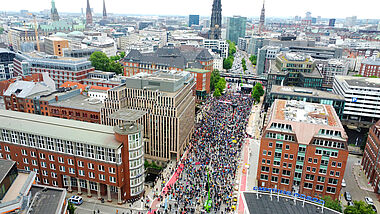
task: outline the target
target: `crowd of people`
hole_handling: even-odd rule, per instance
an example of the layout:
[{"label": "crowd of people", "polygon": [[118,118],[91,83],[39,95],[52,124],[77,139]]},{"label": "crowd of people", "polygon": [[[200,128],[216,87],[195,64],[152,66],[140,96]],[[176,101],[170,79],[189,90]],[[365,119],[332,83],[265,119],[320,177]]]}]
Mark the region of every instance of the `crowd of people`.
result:
[{"label": "crowd of people", "polygon": [[173,213],[174,210],[179,213],[197,213],[204,208],[204,203],[210,197],[212,204],[210,211],[212,213],[231,213],[234,201],[233,198],[234,186],[236,182],[237,171],[243,143],[246,136],[246,129],[253,101],[250,97],[230,94],[226,94],[218,98],[208,98],[205,102],[205,110],[200,121],[196,124],[194,134],[190,143],[189,152],[185,159],[178,166],[176,175],[178,179],[174,184],[170,185],[165,193],[167,197],[174,201],[173,205],[166,206],[167,213]]}]

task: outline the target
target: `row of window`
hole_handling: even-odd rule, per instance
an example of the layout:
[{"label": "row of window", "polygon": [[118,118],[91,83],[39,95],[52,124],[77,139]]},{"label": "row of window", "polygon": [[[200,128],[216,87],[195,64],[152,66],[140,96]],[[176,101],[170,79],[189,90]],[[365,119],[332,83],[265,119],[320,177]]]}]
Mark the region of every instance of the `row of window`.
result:
[{"label": "row of window", "polygon": [[314,139],[313,143],[311,144],[316,145],[330,147],[335,148],[344,149],[345,147],[344,143],[340,142],[331,141],[327,140],[318,139]]},{"label": "row of window", "polygon": [[267,138],[274,139],[289,141],[295,142],[295,137],[293,135],[289,135],[276,133],[268,132],[265,137]]}]

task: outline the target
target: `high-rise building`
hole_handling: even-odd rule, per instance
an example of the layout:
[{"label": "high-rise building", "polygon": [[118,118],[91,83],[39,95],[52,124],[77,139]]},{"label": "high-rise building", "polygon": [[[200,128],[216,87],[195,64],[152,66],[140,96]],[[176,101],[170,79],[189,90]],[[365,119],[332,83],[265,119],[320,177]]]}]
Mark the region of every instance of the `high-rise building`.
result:
[{"label": "high-rise building", "polygon": [[105,0],[103,0],[103,19],[107,19],[107,14],[106,9]]},{"label": "high-rise building", "polygon": [[221,0],[214,0],[213,3],[212,9],[211,22],[209,35],[209,39],[221,39],[222,18],[222,9]]},{"label": "high-rise building", "polygon": [[344,76],[348,74],[348,71],[349,63],[345,61],[337,59],[328,59],[330,60],[323,61],[318,65],[322,75],[323,75],[323,86],[328,88],[332,88],[333,83],[334,79],[334,76],[338,75],[342,75]]},{"label": "high-rise building", "polygon": [[354,16],[350,17],[346,17],[346,26],[351,27],[355,25],[356,25],[357,17],[358,16]]},{"label": "high-rise building", "polygon": [[101,111],[101,120],[102,124],[111,125],[116,125],[120,122],[116,116],[116,119],[109,116],[118,110],[127,109],[135,109],[147,112],[148,113],[137,122],[144,125],[145,157],[151,159],[165,162],[169,160],[179,160],[183,153],[192,135],[194,126],[195,108],[195,98],[194,94],[195,82],[192,74],[184,71],[172,71],[170,72],[157,72],[152,74],[140,73],[126,79],[126,83],[120,86],[108,90],[108,95],[104,102],[104,107]]},{"label": "high-rise building", "polygon": [[363,167],[363,169],[368,178],[369,182],[374,188],[375,193],[379,193],[380,187],[380,166],[379,162],[380,156],[380,119],[378,122],[371,127],[369,131],[366,145],[364,151],[362,163]]},{"label": "high-rise building", "polygon": [[189,27],[191,27],[193,25],[199,25],[199,15],[189,15]]},{"label": "high-rise building", "polygon": [[261,139],[257,177],[259,187],[276,188],[281,190],[297,192],[296,193],[319,197],[328,196],[334,199],[340,198],[341,184],[345,171],[348,154],[347,136],[343,127],[334,109],[331,105],[318,104],[292,100],[276,100],[273,104],[269,112],[268,121],[263,130],[263,135]]},{"label": "high-rise building", "polygon": [[44,40],[45,48],[45,52],[50,55],[63,56],[63,48],[68,48],[69,46],[68,40],[58,37],[46,37]]},{"label": "high-rise building", "polygon": [[52,0],[51,5],[52,5],[51,10],[51,19],[54,21],[59,21],[59,15],[57,10],[55,6],[55,2],[56,1]]},{"label": "high-rise building", "polygon": [[238,38],[241,37],[245,37],[246,25],[247,18],[245,17],[238,16],[234,16],[232,17],[228,17],[227,22],[227,40],[229,40],[232,42],[238,43]]},{"label": "high-rise building", "polygon": [[132,198],[141,197],[144,191],[144,151],[142,125],[130,121],[140,118],[145,112],[134,110],[129,110],[119,117],[122,122],[115,127],[78,121],[12,111],[0,110],[0,127],[1,133],[0,137],[1,153],[1,157],[13,160],[18,162],[17,169],[28,169],[37,173],[36,183],[66,188],[68,192],[75,191],[79,194],[85,193],[89,197],[94,196],[99,199],[103,197],[110,201],[115,198],[120,205],[124,201]]},{"label": "high-rise building", "polygon": [[89,0],[87,0],[86,16],[86,25],[92,25],[93,21],[91,8],[90,5]]},{"label": "high-rise building", "polygon": [[345,108],[343,114],[342,122],[348,125],[353,125],[359,127],[364,127],[368,128],[380,119],[380,110],[378,106],[380,106],[380,79],[378,78],[361,77],[347,76],[335,76],[333,84],[333,92],[341,95],[345,97]]},{"label": "high-rise building", "polygon": [[267,72],[271,62],[272,59],[273,61],[280,52],[280,47],[269,46],[265,46],[263,47],[258,49],[257,60],[256,68],[257,70],[257,74],[260,75]]},{"label": "high-rise building", "polygon": [[260,17],[259,22],[259,33],[260,33],[264,30],[265,18],[265,0],[263,0],[263,6],[262,8]]},{"label": "high-rise building", "polygon": [[329,19],[329,25],[330,27],[334,27],[335,25],[336,19]]},{"label": "high-rise building", "polygon": [[227,58],[228,56],[228,47],[229,49],[227,42],[224,40],[216,40],[204,39],[203,42],[203,47],[209,49],[213,52],[219,54],[219,56],[223,58]]},{"label": "high-rise building", "polygon": [[3,80],[13,78],[13,61],[15,57],[16,54],[12,51],[10,51],[6,49],[0,48],[0,80]]}]

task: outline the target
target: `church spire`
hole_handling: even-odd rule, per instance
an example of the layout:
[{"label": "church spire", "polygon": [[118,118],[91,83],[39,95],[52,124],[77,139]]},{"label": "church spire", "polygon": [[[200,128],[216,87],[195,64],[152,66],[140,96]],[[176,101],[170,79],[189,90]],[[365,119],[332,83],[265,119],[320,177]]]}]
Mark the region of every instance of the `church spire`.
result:
[{"label": "church spire", "polygon": [[210,39],[221,39],[222,15],[222,9],[221,0],[214,0],[213,2],[212,9],[211,22],[209,36]]},{"label": "church spire", "polygon": [[263,6],[261,12],[259,23],[259,33],[260,33],[264,30],[265,18],[265,0],[263,0]]},{"label": "church spire", "polygon": [[55,6],[55,2],[56,1],[52,0],[51,5],[51,19],[54,21],[59,21],[59,16],[57,10]]},{"label": "church spire", "polygon": [[105,0],[103,0],[103,19],[107,19],[107,14],[106,9]]},{"label": "church spire", "polygon": [[87,0],[86,16],[86,23],[87,25],[91,25],[93,22],[92,16],[92,12],[90,6],[89,0]]}]

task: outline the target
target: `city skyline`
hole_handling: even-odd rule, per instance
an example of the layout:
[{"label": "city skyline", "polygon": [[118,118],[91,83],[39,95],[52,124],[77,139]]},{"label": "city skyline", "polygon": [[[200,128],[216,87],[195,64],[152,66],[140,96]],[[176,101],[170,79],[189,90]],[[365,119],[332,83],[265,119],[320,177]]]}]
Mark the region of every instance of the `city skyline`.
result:
[{"label": "city skyline", "polygon": [[[266,2],[266,17],[290,17],[299,16],[304,17],[306,12],[310,11],[313,17],[321,16],[323,18],[343,18],[352,16],[356,16],[360,19],[380,19],[377,14],[376,9],[380,7],[380,2],[376,2],[372,0],[363,0],[359,5],[348,5],[342,0],[336,1],[320,0],[317,5],[306,5],[300,0],[290,0],[288,1],[272,0]],[[186,2],[171,0],[154,1],[150,0],[141,1],[133,3],[133,7],[129,7],[124,1],[118,0],[106,1],[108,12],[114,14],[154,15],[175,15],[186,16],[190,14],[198,14],[202,16],[211,16],[212,0],[207,1],[197,0]],[[237,15],[249,17],[259,17],[262,6],[262,1],[248,1],[244,0],[232,1],[223,0],[222,3],[222,17]],[[3,6],[2,11],[17,12],[21,10],[37,11],[41,11],[45,9],[50,9],[50,0],[38,0],[33,2],[26,0],[19,1],[9,2]],[[81,8],[86,9],[86,1],[70,0],[56,0],[56,6],[60,13],[81,13]],[[103,10],[103,0],[92,0],[90,3],[95,13],[101,14]],[[344,6],[344,10],[337,10],[335,9]],[[368,8],[367,5],[373,5]],[[290,8],[285,10],[282,8]],[[149,5],[147,8],[147,2]],[[199,5],[203,5],[201,8]]]}]

